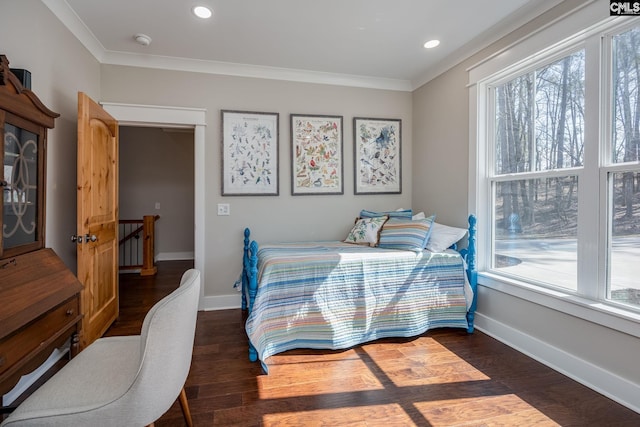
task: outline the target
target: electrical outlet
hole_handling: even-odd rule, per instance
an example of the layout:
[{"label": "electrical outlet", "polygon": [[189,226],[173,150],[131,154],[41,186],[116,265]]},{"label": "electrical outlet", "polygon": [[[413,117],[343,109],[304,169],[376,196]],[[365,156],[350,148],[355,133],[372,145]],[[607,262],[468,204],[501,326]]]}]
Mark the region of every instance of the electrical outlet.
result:
[{"label": "electrical outlet", "polygon": [[217,212],[218,216],[226,216],[230,215],[230,205],[228,204],[218,204],[217,207]]},{"label": "electrical outlet", "polygon": [[155,208],[156,210],[160,210],[161,208],[160,202],[156,202],[155,204]]}]

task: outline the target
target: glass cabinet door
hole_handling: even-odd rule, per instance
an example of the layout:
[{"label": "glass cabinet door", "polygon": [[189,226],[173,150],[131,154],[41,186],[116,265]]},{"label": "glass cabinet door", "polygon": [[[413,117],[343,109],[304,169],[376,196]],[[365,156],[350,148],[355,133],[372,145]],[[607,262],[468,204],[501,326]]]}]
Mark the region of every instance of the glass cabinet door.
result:
[{"label": "glass cabinet door", "polygon": [[38,134],[6,122],[4,126],[3,180],[2,239],[2,254],[7,255],[17,253],[22,253],[21,246],[28,250],[32,250],[40,245],[42,238],[41,222],[39,217],[40,205],[43,201],[39,193],[41,181],[39,163],[40,146]]}]

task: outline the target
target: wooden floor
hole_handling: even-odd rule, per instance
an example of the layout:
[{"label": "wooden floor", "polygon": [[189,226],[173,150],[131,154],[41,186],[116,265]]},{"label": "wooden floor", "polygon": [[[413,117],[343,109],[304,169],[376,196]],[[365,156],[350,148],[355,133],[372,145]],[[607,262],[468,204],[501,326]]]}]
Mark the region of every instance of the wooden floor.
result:
[{"label": "wooden floor", "polygon": [[[248,362],[243,313],[239,309],[199,312],[191,371],[186,384],[187,395],[196,426],[222,425],[227,426],[515,426],[640,426],[640,415],[525,356],[478,331],[470,335],[461,330],[436,330],[412,339],[391,339],[378,341],[343,351],[291,351],[269,358],[270,374],[264,376],[258,363]],[[142,278],[136,275],[121,275],[121,316],[106,335],[138,334],[144,315],[153,303],[176,288],[182,272],[191,267],[190,262],[174,262],[158,263],[158,275],[154,278]],[[155,425],[159,427],[185,425],[177,402]]]}]

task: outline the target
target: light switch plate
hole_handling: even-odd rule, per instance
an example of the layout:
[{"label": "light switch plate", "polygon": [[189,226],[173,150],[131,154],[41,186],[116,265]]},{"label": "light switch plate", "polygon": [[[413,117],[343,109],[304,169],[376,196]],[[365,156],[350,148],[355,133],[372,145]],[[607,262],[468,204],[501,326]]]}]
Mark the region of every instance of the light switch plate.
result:
[{"label": "light switch plate", "polygon": [[218,204],[217,207],[217,212],[218,216],[226,216],[230,215],[230,205],[228,204]]}]

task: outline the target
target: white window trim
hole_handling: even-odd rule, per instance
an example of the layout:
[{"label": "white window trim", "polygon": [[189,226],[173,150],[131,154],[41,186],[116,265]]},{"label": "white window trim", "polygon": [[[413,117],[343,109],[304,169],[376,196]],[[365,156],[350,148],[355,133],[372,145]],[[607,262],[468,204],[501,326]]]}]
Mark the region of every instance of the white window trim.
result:
[{"label": "white window trim", "polygon": [[494,290],[570,315],[640,338],[640,314],[611,305],[552,289],[495,275],[487,272],[480,272],[478,276],[478,285]]},{"label": "white window trim", "polygon": [[[468,204],[470,211],[478,213],[477,238],[478,245],[477,260],[479,285],[523,299],[640,338],[640,313],[617,304],[597,300],[598,296],[603,294],[607,274],[596,266],[588,267],[589,271],[580,273],[597,277],[599,285],[597,290],[592,289],[587,298],[572,293],[535,285],[488,272],[490,261],[487,256],[490,252],[491,246],[489,218],[481,214],[488,211],[487,205],[491,200],[491,193],[484,181],[478,180],[478,176],[485,176],[491,165],[487,153],[488,128],[486,117],[488,105],[486,82],[489,78],[493,81],[515,69],[525,68],[527,63],[531,63],[541,56],[548,57],[560,55],[582,43],[585,49],[599,48],[589,36],[606,31],[634,19],[627,17],[612,17],[604,19],[600,2],[588,2],[580,8],[556,21],[543,30],[522,39],[487,60],[483,61],[468,69],[469,77],[469,197]],[[581,185],[603,185],[599,174],[580,174]],[[596,252],[602,258],[604,251],[597,249],[607,243],[607,233],[604,229],[598,237],[598,244],[581,250]],[[594,215],[602,215],[606,210],[599,201],[594,201],[600,208],[583,210]],[[587,63],[586,76],[602,73],[600,68],[591,67]],[[592,111],[588,123],[600,120],[600,111]],[[604,92],[586,96],[599,96],[603,100],[608,99]],[[619,166],[606,167],[607,171]],[[599,157],[590,155],[591,159]]]}]

